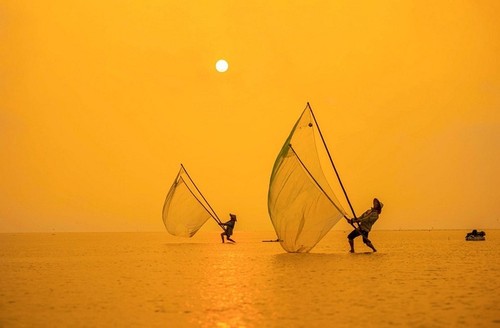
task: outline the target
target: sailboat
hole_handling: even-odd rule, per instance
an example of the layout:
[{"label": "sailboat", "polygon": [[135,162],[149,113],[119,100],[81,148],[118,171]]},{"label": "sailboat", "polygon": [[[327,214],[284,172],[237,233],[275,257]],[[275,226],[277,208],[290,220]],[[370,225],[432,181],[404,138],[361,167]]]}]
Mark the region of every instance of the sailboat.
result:
[{"label": "sailboat", "polygon": [[322,168],[327,157],[335,173],[341,188],[354,215],[354,212],[336,169],[329,151],[309,102],[295,124],[279,153],[274,164],[270,179],[268,194],[268,211],[280,244],[288,253],[303,253],[311,251],[316,245],[343,216],[348,221],[348,215],[335,195]]},{"label": "sailboat", "polygon": [[163,207],[162,216],[164,224],[168,232],[174,236],[191,237],[202,227],[209,218],[214,219],[219,226],[224,229],[221,221],[216,213],[191,178],[182,163],[180,169],[168,193]]}]

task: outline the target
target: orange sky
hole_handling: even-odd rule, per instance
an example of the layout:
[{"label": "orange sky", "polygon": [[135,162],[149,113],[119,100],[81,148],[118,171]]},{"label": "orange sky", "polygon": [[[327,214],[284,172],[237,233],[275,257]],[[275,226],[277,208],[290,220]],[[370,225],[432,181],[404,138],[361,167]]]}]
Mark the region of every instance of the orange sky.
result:
[{"label": "orange sky", "polygon": [[[498,197],[500,157],[500,1],[218,1],[6,1],[0,2],[0,119],[2,159],[0,163],[0,232],[37,231],[165,231],[160,215],[164,199],[182,161],[221,218],[226,218],[229,211],[239,214],[239,230],[273,230],[267,212],[267,189],[273,162],[287,135],[308,101],[314,110],[355,209],[359,214],[369,207],[373,196],[379,197],[386,205],[377,229],[453,228],[472,229],[500,228]],[[225,58],[230,66],[227,73],[217,73],[213,67],[218,58]],[[342,221],[334,229],[350,229]],[[203,229],[218,229],[212,221]]]}]

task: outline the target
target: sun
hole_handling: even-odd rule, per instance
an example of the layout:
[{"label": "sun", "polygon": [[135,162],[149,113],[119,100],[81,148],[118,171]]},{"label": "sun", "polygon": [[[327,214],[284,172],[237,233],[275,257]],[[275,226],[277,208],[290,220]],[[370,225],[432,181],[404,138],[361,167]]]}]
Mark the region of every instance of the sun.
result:
[{"label": "sun", "polygon": [[229,66],[227,61],[223,59],[221,59],[217,61],[215,65],[217,71],[222,73],[227,71]]}]

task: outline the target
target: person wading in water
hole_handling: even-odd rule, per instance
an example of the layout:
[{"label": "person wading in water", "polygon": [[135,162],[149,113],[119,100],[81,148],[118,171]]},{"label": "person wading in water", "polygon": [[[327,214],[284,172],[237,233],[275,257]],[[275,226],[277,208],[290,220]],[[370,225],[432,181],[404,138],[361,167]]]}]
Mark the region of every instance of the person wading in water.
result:
[{"label": "person wading in water", "polygon": [[222,227],[225,231],[221,233],[222,244],[223,243],[225,242],[224,236],[226,236],[228,241],[235,242],[234,240],[230,238],[233,233],[233,231],[236,221],[237,221],[236,216],[236,215],[231,213],[230,216],[230,220],[224,223],[220,223]]},{"label": "person wading in water", "polygon": [[363,239],[363,242],[375,252],[377,251],[370,240],[368,238],[369,233],[373,225],[378,219],[382,209],[383,205],[377,198],[373,198],[373,207],[365,212],[358,218],[349,219],[348,222],[352,224],[357,223],[359,227],[354,229],[347,237],[349,242],[350,248],[350,252],[354,254],[354,239],[361,235]]}]

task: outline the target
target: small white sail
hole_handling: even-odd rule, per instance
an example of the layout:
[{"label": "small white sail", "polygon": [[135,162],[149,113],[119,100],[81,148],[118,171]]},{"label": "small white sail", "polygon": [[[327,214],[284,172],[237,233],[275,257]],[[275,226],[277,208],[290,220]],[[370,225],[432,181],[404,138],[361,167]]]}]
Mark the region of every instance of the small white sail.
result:
[{"label": "small white sail", "polygon": [[319,152],[326,154],[326,144],[315,141],[321,137],[319,129],[311,108],[308,103],[292,130],[276,159],[271,176],[268,194],[268,209],[270,217],[281,245],[288,252],[309,252],[346,213],[335,196],[322,169]]},{"label": "small white sail", "polygon": [[169,233],[176,236],[191,237],[200,229],[207,220],[211,217],[220,225],[220,221],[218,217],[192,180],[182,164],[181,167],[167,195],[163,208],[162,216],[165,227]]}]

